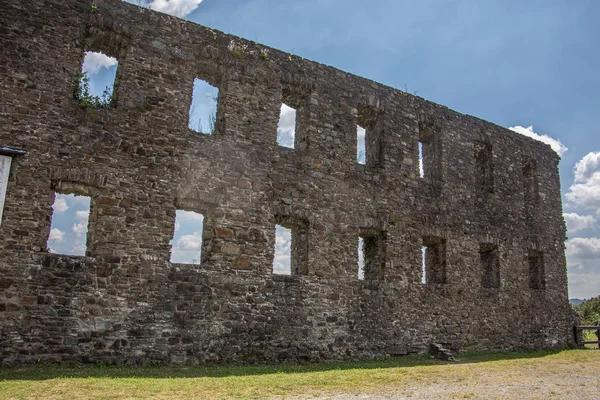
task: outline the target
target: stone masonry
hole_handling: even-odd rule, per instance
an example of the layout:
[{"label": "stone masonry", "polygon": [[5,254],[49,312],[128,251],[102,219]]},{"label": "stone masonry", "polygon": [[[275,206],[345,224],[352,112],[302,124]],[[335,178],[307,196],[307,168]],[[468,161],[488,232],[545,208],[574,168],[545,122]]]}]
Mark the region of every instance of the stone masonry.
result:
[{"label": "stone masonry", "polygon": [[[272,362],[287,360],[329,360],[425,352],[433,341],[454,351],[484,349],[560,348],[572,343],[564,249],[565,235],[558,170],[559,157],[548,146],[495,125],[377,83],[243,39],[116,0],[35,0],[0,2],[0,146],[27,151],[12,158],[0,231],[0,360],[5,363],[88,361],[195,363],[219,361]],[[55,192],[92,197],[86,257],[50,254],[47,248]],[[83,108],[73,95],[86,50],[102,52],[119,60],[114,105],[94,110]],[[205,215],[201,264],[169,263],[176,210],[196,211]],[[204,135],[188,129],[188,112],[196,76],[219,88],[216,134]],[[292,227],[294,272],[290,276],[273,274],[275,224]],[[276,134],[281,102],[297,108],[296,143],[294,150],[277,146]],[[366,127],[367,165],[356,163],[356,124]],[[357,279],[357,238],[365,238],[366,278]],[[424,178],[419,175],[419,141],[423,145]],[[421,284],[424,245],[427,281]]]}]

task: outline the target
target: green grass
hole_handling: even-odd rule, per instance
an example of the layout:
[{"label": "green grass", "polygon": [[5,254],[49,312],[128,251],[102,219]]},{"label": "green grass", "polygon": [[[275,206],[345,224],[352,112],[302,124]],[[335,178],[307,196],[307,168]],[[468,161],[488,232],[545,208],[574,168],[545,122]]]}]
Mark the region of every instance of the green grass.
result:
[{"label": "green grass", "polygon": [[222,365],[187,367],[156,366],[146,367],[89,365],[35,365],[23,367],[0,367],[0,399],[140,399],[144,398],[175,399],[208,398],[212,400],[234,398],[264,399],[274,397],[329,395],[337,393],[380,393],[392,390],[417,389],[430,385],[457,385],[458,389],[471,388],[484,381],[493,384],[505,385],[531,377],[535,383],[543,373],[557,376],[564,372],[575,371],[580,374],[587,370],[600,371],[600,350],[569,350],[557,352],[542,351],[522,352],[478,353],[459,355],[458,363],[443,362],[416,355],[403,357],[345,363],[317,364],[294,364],[243,366]]}]

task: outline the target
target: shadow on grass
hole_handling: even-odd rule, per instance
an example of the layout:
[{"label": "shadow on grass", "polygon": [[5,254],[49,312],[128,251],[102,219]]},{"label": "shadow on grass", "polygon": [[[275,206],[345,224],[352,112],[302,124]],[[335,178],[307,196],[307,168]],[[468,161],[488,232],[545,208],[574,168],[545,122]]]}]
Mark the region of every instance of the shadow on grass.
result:
[{"label": "shadow on grass", "polygon": [[59,378],[195,378],[205,377],[214,378],[236,376],[246,376],[276,374],[295,374],[333,371],[420,367],[477,363],[505,360],[539,358],[558,353],[561,350],[537,350],[533,351],[469,353],[459,354],[456,362],[448,362],[431,359],[425,355],[413,355],[394,357],[377,360],[365,360],[349,362],[321,363],[286,363],[271,365],[223,365],[219,364],[187,367],[163,365],[144,366],[91,364],[54,364],[48,365],[40,364],[12,367],[0,367],[0,381],[15,380],[45,380]]}]

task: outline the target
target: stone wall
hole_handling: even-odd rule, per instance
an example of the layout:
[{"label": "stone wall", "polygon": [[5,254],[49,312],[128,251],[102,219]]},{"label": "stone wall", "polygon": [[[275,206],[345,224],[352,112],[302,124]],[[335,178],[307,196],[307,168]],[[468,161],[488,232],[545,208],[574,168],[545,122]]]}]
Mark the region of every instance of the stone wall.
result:
[{"label": "stone wall", "polygon": [[[114,0],[91,2],[71,0],[0,1],[0,145],[27,150],[27,154],[13,158],[0,231],[0,358],[4,363],[76,361],[169,362],[324,360],[422,352],[434,341],[455,349],[563,348],[572,340],[564,250],[565,236],[558,171],[559,157],[546,145],[474,117],[461,114],[390,87],[195,24]],[[87,257],[49,254],[47,248],[55,192],[91,196]],[[101,51],[119,59],[115,105],[90,112],[72,96],[85,50]],[[175,264],[168,262],[177,209],[201,212],[205,216],[201,264]],[[209,81],[220,89],[216,135],[201,135],[187,128],[194,77]],[[273,274],[275,226],[280,220],[302,228],[306,254],[297,261],[298,273],[287,276]],[[282,100],[297,106],[297,147],[291,150],[276,145],[276,131]],[[368,237],[378,266],[363,280],[357,279],[357,237]],[[367,165],[356,164],[356,123],[367,120]],[[428,246],[427,262],[433,278],[422,284],[422,245]],[[426,177],[419,178],[419,140],[424,144]],[[542,275],[532,279],[529,265],[540,265]],[[144,93],[143,106],[128,93]]]}]

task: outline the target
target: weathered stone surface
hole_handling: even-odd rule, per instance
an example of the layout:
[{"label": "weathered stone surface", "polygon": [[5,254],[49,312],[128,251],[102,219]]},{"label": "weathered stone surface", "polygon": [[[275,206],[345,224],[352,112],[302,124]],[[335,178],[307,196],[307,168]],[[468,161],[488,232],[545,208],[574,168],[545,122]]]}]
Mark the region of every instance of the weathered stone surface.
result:
[{"label": "weathered stone surface", "polygon": [[[116,0],[97,1],[97,8],[82,0],[34,0],[26,2],[0,1],[0,146],[26,149],[28,154],[13,158],[0,234],[0,359],[5,363],[113,360],[119,362],[174,362],[321,360],[426,352],[430,342],[445,343],[452,349],[562,348],[572,340],[564,251],[565,228],[562,216],[557,155],[546,145],[471,116],[464,115],[392,88],[242,39]],[[46,254],[54,192],[84,194],[92,198],[86,258]],[[101,51],[118,59],[116,106],[92,111],[82,108],[72,95],[85,50]],[[201,264],[170,264],[169,256],[176,209],[200,212],[205,216]],[[200,135],[187,128],[194,77],[200,77],[220,87],[216,135]],[[300,235],[293,277],[272,275],[276,223],[292,224]],[[296,147],[291,149],[276,146],[276,131],[282,100],[297,108]],[[356,164],[356,124],[367,127],[367,165]],[[364,280],[357,279],[358,236],[365,240],[370,268]],[[425,258],[432,269],[422,285],[422,245],[429,249]],[[423,143],[425,176],[419,178],[418,142]]]}]

